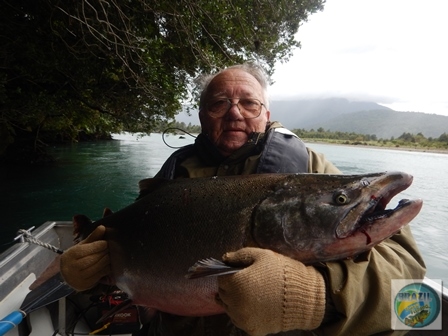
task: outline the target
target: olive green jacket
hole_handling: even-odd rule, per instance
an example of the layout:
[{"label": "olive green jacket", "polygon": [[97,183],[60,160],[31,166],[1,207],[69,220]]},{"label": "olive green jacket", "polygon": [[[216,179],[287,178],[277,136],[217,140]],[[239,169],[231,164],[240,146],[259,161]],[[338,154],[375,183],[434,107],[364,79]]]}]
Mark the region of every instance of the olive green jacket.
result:
[{"label": "olive green jacket", "polygon": [[[425,274],[425,265],[408,226],[398,233],[378,245],[368,252],[362,254],[353,259],[322,263],[316,267],[325,277],[327,289],[327,310],[324,321],[318,329],[308,333],[320,335],[366,335],[377,334],[386,335],[391,334],[391,279],[422,279]],[[252,174],[256,171],[261,154],[256,149],[257,143],[241,148],[227,158],[220,158],[216,153],[204,155],[211,148],[206,148],[197,155],[193,155],[183,160],[176,169],[176,177],[200,177],[230,175]],[[233,327],[226,315],[222,315],[199,318],[186,318],[160,313],[152,321],[149,335],[245,335],[241,331]],[[307,147],[309,156],[308,173],[323,173],[340,174],[339,170],[322,155]],[[282,333],[288,335],[307,334],[302,332]],[[277,122],[270,127],[280,127]],[[214,154],[219,159],[211,159]],[[285,153],[286,156],[294,153]]]}]

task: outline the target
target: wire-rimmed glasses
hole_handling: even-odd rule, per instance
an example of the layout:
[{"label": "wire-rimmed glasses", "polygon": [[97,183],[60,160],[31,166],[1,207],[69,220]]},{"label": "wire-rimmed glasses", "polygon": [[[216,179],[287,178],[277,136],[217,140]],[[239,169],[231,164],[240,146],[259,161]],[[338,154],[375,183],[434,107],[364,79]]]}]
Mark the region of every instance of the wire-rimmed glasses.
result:
[{"label": "wire-rimmed glasses", "polygon": [[[244,118],[247,119],[257,118],[261,113],[262,108],[264,105],[260,100],[251,98],[219,98],[212,101],[206,104],[206,110],[209,115],[214,118],[222,118],[229,110],[233,105],[237,105],[239,111]],[[233,103],[234,100],[237,100],[237,102]]]}]

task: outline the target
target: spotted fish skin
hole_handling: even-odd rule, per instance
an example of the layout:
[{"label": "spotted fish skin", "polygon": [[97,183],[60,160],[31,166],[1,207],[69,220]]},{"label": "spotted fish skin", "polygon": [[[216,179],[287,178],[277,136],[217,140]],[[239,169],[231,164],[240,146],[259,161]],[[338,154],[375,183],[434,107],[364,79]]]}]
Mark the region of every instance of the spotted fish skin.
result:
[{"label": "spotted fish skin", "polygon": [[[391,198],[412,184],[412,176],[402,172],[383,172],[362,175],[290,174],[269,174],[169,180],[152,179],[141,181],[142,197],[134,203],[123,209],[94,222],[84,234],[88,234],[92,227],[103,225],[107,228],[105,237],[109,245],[112,267],[112,281],[132,298],[134,303],[177,315],[188,316],[200,316],[223,313],[222,307],[216,304],[214,298],[217,292],[217,277],[186,279],[185,275],[188,269],[199,260],[209,258],[221,259],[222,254],[248,246],[267,248],[308,264],[352,257],[371,248],[398,231],[418,214],[422,205],[422,200],[404,200],[393,210],[384,209]],[[85,216],[76,216],[75,223],[81,232],[92,223]]]}]

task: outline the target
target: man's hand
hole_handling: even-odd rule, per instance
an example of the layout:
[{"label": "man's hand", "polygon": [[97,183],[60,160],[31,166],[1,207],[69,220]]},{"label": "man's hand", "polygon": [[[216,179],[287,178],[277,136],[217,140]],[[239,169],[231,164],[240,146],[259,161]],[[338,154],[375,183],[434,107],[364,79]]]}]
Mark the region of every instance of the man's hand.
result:
[{"label": "man's hand", "polygon": [[244,248],[236,252],[226,253],[222,260],[231,265],[251,265],[235,274],[218,277],[219,295],[216,301],[223,306],[235,325],[251,335],[263,335],[298,329],[309,330],[317,328],[322,322],[325,311],[325,284],[322,276],[314,267],[306,266],[302,263],[269,250],[254,248]]},{"label": "man's hand", "polygon": [[79,291],[83,291],[93,287],[99,282],[101,278],[111,273],[110,260],[107,241],[102,240],[106,230],[105,226],[98,226],[87,238],[76,245],[70,248],[62,254],[60,264],[61,273],[64,279],[70,286]]}]

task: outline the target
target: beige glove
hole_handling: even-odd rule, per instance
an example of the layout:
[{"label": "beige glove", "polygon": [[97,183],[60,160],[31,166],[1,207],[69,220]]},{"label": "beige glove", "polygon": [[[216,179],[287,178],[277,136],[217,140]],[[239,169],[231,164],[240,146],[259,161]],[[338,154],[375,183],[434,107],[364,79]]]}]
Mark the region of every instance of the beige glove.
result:
[{"label": "beige glove", "polygon": [[325,285],[323,277],[315,268],[269,250],[254,248],[244,248],[236,252],[226,253],[222,260],[231,265],[252,265],[234,274],[219,277],[219,295],[216,301],[223,306],[235,325],[251,335],[263,335],[298,329],[310,330],[317,328],[322,322],[325,311]]},{"label": "beige glove", "polygon": [[92,288],[99,282],[101,278],[111,273],[110,260],[107,241],[102,240],[106,230],[105,226],[98,226],[87,238],[64,252],[61,256],[60,267],[61,273],[64,279],[70,286],[79,291],[83,291]]}]

